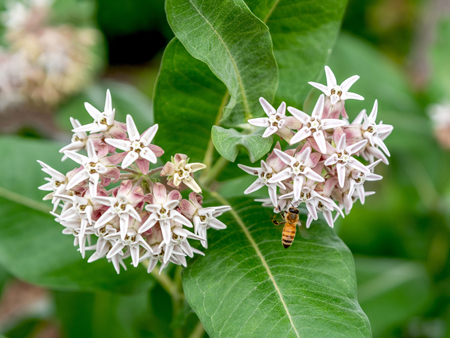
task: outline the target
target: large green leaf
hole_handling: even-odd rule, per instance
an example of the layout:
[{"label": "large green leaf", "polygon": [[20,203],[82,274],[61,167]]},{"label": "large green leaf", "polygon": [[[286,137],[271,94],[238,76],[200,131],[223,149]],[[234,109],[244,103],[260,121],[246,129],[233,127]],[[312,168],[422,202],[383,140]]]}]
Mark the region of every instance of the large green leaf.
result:
[{"label": "large green leaf", "polygon": [[358,277],[358,298],[362,308],[366,313],[370,320],[374,338],[382,338],[390,336],[388,333],[393,331],[392,329],[405,324],[412,316],[417,315],[423,311],[429,303],[429,299],[431,291],[430,286],[430,282],[425,265],[421,262],[403,260],[399,259],[363,257],[355,257],[357,279]]},{"label": "large green leaf", "polygon": [[271,102],[277,87],[278,77],[277,67],[272,49],[272,43],[267,26],[251,13],[244,1],[240,0],[223,0],[211,1],[189,0],[167,0],[166,7],[168,21],[177,37],[183,44],[191,55],[207,64],[216,76],[227,86],[231,99],[224,113],[223,118],[227,125],[233,126],[244,122],[253,116],[262,115],[263,111],[259,105],[258,98],[262,96]]},{"label": "large green leaf", "polygon": [[337,37],[347,0],[324,0],[320,1],[300,0],[247,0],[246,2],[255,15],[265,22],[269,28],[273,42],[273,49],[279,70],[279,83],[276,95],[276,102],[286,101],[288,105],[301,107],[311,87],[307,81],[316,81],[318,77],[323,71],[323,67],[331,51]]},{"label": "large green leaf", "polygon": [[164,54],[155,90],[154,103],[155,117],[159,127],[157,142],[165,151],[164,156],[168,159],[176,153],[184,153],[191,157],[193,161],[202,161],[211,138],[211,128],[220,118],[225,103],[224,98],[227,92],[226,87],[214,75],[206,64],[192,57],[175,37],[167,46]]},{"label": "large green leaf", "polygon": [[[347,247],[326,224],[315,222],[307,232],[307,239],[302,238],[298,233],[293,245],[287,250],[281,245],[281,227],[275,227],[270,220],[272,212],[251,201],[247,198],[232,200],[233,211],[221,217],[228,227],[225,232],[210,232],[210,244],[205,257],[191,260],[183,273],[183,285],[188,302],[202,321],[206,330],[211,337],[347,337],[371,337],[368,319],[359,306],[356,296],[356,283],[353,258]],[[220,198],[220,203],[228,203]]]},{"label": "large green leaf", "polygon": [[[194,161],[203,161],[207,153],[211,159],[214,149],[211,137],[211,128],[219,123],[224,107],[228,100],[229,96],[226,88],[223,84],[211,71],[205,63],[196,59],[189,54],[179,40],[175,38],[170,42],[165,51],[155,91],[154,102],[155,117],[160,127],[155,142],[165,150],[164,156],[167,160],[176,153],[185,153]],[[245,142],[246,147],[253,161],[259,159],[269,151],[272,140],[263,138],[257,134],[250,137],[258,142]],[[247,135],[236,136],[225,144],[221,142],[214,143],[217,149],[229,161],[235,160],[240,142],[250,136]],[[206,164],[211,166],[212,162]]]},{"label": "large green leaf", "polygon": [[130,265],[129,271],[117,275],[112,265],[105,260],[96,261],[88,264],[73,245],[73,237],[61,234],[63,227],[54,221],[54,217],[48,214],[50,203],[40,201],[46,193],[37,189],[41,185],[45,183],[44,179],[45,175],[36,161],[38,158],[61,172],[66,172],[76,167],[70,160],[60,163],[61,155],[57,152],[61,145],[35,140],[29,140],[3,136],[0,140],[0,173],[0,263],[13,275],[28,282],[64,290],[111,290],[121,292],[131,292],[149,285],[153,279],[141,268],[134,268]]}]

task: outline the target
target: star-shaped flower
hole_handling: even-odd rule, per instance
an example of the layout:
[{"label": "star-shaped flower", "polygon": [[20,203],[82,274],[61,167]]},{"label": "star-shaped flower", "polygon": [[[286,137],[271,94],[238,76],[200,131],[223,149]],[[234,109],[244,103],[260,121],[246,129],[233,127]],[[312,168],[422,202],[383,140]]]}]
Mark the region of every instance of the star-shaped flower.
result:
[{"label": "star-shaped flower", "polygon": [[48,194],[43,198],[44,200],[51,199],[53,204],[54,204],[53,213],[59,205],[61,199],[53,195],[61,195],[72,194],[67,190],[68,179],[65,175],[54,169],[49,166],[41,161],[37,161],[42,167],[42,171],[51,176],[51,178],[44,178],[49,182],[39,187],[40,190],[50,191],[52,192]]},{"label": "star-shaped flower", "polygon": [[105,142],[117,148],[127,152],[127,154],[123,160],[122,165],[123,170],[139,159],[148,160],[146,168],[144,170],[144,164],[137,162],[138,166],[145,175],[148,171],[148,162],[155,163],[157,162],[157,157],[161,156],[165,152],[159,147],[150,143],[152,141],[158,129],[158,123],[147,129],[141,136],[139,133],[131,115],[127,115],[127,129],[129,140],[114,139],[110,138],[105,139]]},{"label": "star-shaped flower", "polygon": [[114,244],[106,256],[106,258],[110,259],[119,254],[119,256],[123,249],[129,249],[132,258],[132,262],[133,266],[137,267],[139,263],[140,259],[140,247],[141,247],[150,252],[152,252],[152,249],[142,236],[133,229],[128,229],[126,233],[125,237],[123,237],[119,234],[111,234],[105,237],[109,240],[115,240]]},{"label": "star-shaped flower", "polygon": [[312,170],[311,168],[316,166],[321,156],[319,153],[311,154],[311,149],[309,146],[302,149],[302,151],[296,153],[295,156],[291,156],[280,150],[274,149],[275,152],[280,159],[288,165],[286,169],[275,175],[269,180],[269,183],[277,183],[286,180],[293,181],[293,192],[294,200],[296,201],[300,198],[300,194],[302,190],[302,186],[306,178],[316,182],[323,182],[324,178],[320,175]]},{"label": "star-shaped flower", "polygon": [[174,226],[173,222],[177,222],[184,225],[191,227],[193,226],[190,221],[176,210],[181,199],[181,196],[179,192],[175,190],[172,191],[166,196],[166,189],[164,185],[160,183],[156,183],[153,188],[152,200],[151,203],[146,205],[145,209],[152,213],[149,217],[139,229],[139,233],[143,233],[152,228],[155,224],[159,222],[164,240],[164,243],[168,244],[172,237],[172,227]]},{"label": "star-shaped flower", "polygon": [[359,75],[355,75],[345,80],[341,85],[337,85],[337,82],[335,76],[329,67],[325,65],[325,70],[327,82],[326,87],[325,85],[313,82],[307,82],[311,85],[322,91],[327,97],[330,97],[331,103],[333,105],[340,101],[344,101],[348,99],[365,100],[362,96],[348,91],[353,84],[359,79]]},{"label": "star-shaped flower", "polygon": [[285,121],[286,115],[285,117],[286,106],[285,102],[282,102],[277,110],[270,105],[262,96],[259,100],[262,107],[263,107],[264,111],[268,117],[264,118],[257,118],[248,120],[248,123],[255,126],[267,128],[262,136],[264,138],[268,137],[284,127],[286,122]]},{"label": "star-shaped flower", "polygon": [[75,132],[89,132],[93,133],[106,131],[114,125],[115,111],[112,107],[112,103],[110,91],[108,89],[107,91],[105,103],[104,110],[105,111],[101,112],[89,103],[85,101],[85,107],[88,112],[94,120],[94,122],[83,126],[78,126],[72,130]]},{"label": "star-shaped flower", "polygon": [[[95,196],[100,176],[111,174],[116,177],[118,169],[111,167],[107,168],[111,161],[107,158],[99,158],[95,150],[92,140],[88,139],[86,146],[88,157],[85,156],[70,150],[65,151],[65,154],[74,161],[82,165],[83,169],[76,174],[70,181],[68,184],[67,189],[71,189],[85,180],[89,179],[89,187],[91,192],[91,196]],[[116,171],[116,173],[112,173],[112,171]]]},{"label": "star-shaped flower", "polygon": [[189,159],[186,154],[176,154],[172,159],[172,161],[165,164],[162,170],[160,175],[169,177],[168,185],[170,185],[179,188],[182,183],[183,183],[195,192],[200,194],[201,188],[194,179],[193,172],[206,168],[206,165],[199,163],[188,163]]},{"label": "star-shaped flower", "polygon": [[[79,132],[75,132],[72,137],[71,142],[70,144],[64,147],[59,150],[60,153],[64,153],[65,151],[70,150],[76,152],[80,150],[85,148],[88,137],[86,133],[87,132],[81,131]],[[81,125],[79,121],[70,117],[70,120],[72,125],[74,129],[75,129],[82,126]],[[67,160],[67,155],[64,155],[62,159],[63,162],[66,158]]]},{"label": "star-shaped flower", "polygon": [[323,130],[344,126],[347,122],[336,119],[322,119],[322,117],[324,106],[324,97],[322,93],[319,98],[315,106],[311,116],[293,107],[288,107],[289,112],[302,123],[303,127],[291,138],[290,144],[294,144],[300,142],[308,137],[313,136],[321,152],[325,154],[327,150],[325,136]]},{"label": "star-shaped flower", "polygon": [[364,183],[367,181],[377,181],[382,179],[383,177],[380,175],[373,173],[374,167],[382,161],[379,160],[365,167],[370,170],[369,174],[356,170],[352,171],[349,178],[350,184],[349,195],[352,197],[355,191],[361,202],[361,204],[365,204],[365,194]]},{"label": "star-shaped flower", "polygon": [[343,132],[336,147],[335,153],[330,156],[325,162],[325,165],[328,166],[336,165],[336,168],[340,187],[344,187],[345,180],[346,176],[346,169],[353,170],[351,169],[356,169],[366,174],[370,174],[370,170],[357,160],[351,156],[359,151],[367,144],[367,140],[360,141],[355,144],[348,146],[346,144],[346,136]]},{"label": "star-shaped flower", "polygon": [[225,212],[231,210],[231,206],[206,207],[202,207],[202,196],[193,192],[189,194],[189,201],[184,199],[181,201],[180,206],[181,212],[188,218],[193,220],[194,226],[194,232],[202,238],[201,242],[202,246],[206,248],[208,247],[207,236],[207,230],[211,228],[218,230],[226,229],[226,225],[216,218]]},{"label": "star-shaped flower", "polygon": [[139,185],[133,189],[133,185],[131,181],[127,180],[122,182],[115,197],[109,197],[99,196],[91,198],[96,202],[109,207],[103,215],[96,221],[94,228],[98,228],[102,227],[115,218],[120,218],[120,231],[121,239],[124,240],[128,230],[129,230],[129,224],[130,216],[140,222],[141,218],[136,209],[137,204],[143,200],[144,196],[142,189]]},{"label": "star-shaped flower", "polygon": [[376,99],[373,108],[369,116],[368,117],[364,109],[353,122],[353,124],[361,124],[362,121],[361,132],[363,137],[369,140],[369,144],[373,147],[377,146],[382,149],[387,156],[390,156],[389,150],[386,146],[383,141],[393,130],[393,126],[389,125],[386,125],[381,122],[377,125],[376,121],[378,108],[378,103]]}]

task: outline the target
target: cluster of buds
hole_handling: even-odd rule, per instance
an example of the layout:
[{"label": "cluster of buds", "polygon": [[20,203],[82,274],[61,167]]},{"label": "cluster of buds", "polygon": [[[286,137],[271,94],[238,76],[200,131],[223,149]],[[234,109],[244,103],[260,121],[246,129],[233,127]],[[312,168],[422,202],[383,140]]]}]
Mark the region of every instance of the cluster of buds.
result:
[{"label": "cluster of buds", "polygon": [[47,22],[50,10],[51,0],[30,0],[25,3],[20,1],[8,3],[7,9],[2,16],[2,21],[5,28],[5,38],[9,48],[0,52],[0,67],[1,73],[0,80],[1,110],[9,106],[24,103],[51,105],[59,103],[63,98],[80,90],[88,83],[92,72],[91,65],[95,57],[92,48],[98,38],[98,33],[95,29],[77,28],[69,25],[49,26]]},{"label": "cluster of buds", "polygon": [[[206,168],[202,163],[189,163],[189,158],[182,154],[177,154],[163,166],[150,169],[150,163],[155,164],[165,151],[158,146],[151,143],[158,129],[157,123],[140,134],[131,116],[127,116],[126,123],[115,121],[115,115],[109,91],[107,91],[106,100],[103,112],[85,102],[85,108],[95,121],[83,126],[75,119],[71,119],[74,134],[71,143],[59,151],[64,154],[63,160],[69,158],[80,166],[64,174],[39,161],[43,171],[49,175],[48,182],[39,188],[51,192],[43,198],[52,201],[54,210],[50,212],[64,228],[63,234],[74,236],[74,245],[78,246],[83,259],[86,251],[93,250],[88,262],[104,258],[113,263],[118,274],[121,266],[125,267],[124,260],[131,256],[132,265],[136,266],[144,260],[148,266],[148,272],[151,272],[159,261],[161,265],[160,271],[170,263],[186,266],[186,256],[193,257],[194,253],[204,254],[191,246],[188,239],[200,240],[203,247],[207,248],[207,232],[208,228],[225,229],[225,225],[216,218],[224,212],[230,210],[230,206],[202,207],[201,189],[194,179],[193,172]],[[189,195],[189,200],[182,198],[179,190],[187,187],[193,190]],[[165,176],[166,185],[156,181]],[[193,233],[185,228],[193,228]],[[92,237],[97,240],[94,244]]]},{"label": "cluster of buds", "polygon": [[431,119],[433,123],[434,134],[436,138],[440,144],[444,149],[450,149],[450,103],[443,103],[441,104],[434,104],[428,107],[428,112]]},{"label": "cluster of buds", "polygon": [[[307,227],[322,213],[329,226],[333,228],[336,217],[349,213],[355,201],[360,200],[364,205],[365,197],[374,193],[365,191],[364,185],[365,181],[377,181],[383,177],[374,173],[375,166],[382,161],[388,165],[387,156],[391,156],[383,141],[393,130],[392,126],[376,122],[378,105],[376,100],[369,116],[364,109],[351,124],[344,106],[347,99],[364,100],[360,95],[349,92],[350,87],[360,78],[355,75],[338,85],[335,77],[330,68],[325,66],[327,85],[310,82],[310,84],[323,92],[316,103],[311,116],[293,107],[287,109],[293,116],[286,116],[286,104],[282,103],[276,111],[263,97],[259,100],[268,117],[257,118],[247,121],[252,125],[266,128],[263,138],[276,134],[295,148],[282,151],[279,141],[265,162],[263,159],[259,168],[254,168],[239,164],[241,169],[252,175],[257,176],[257,180],[245,190],[245,194],[252,193],[267,185],[270,198],[255,201],[263,202],[263,206],[273,206],[275,212],[283,211],[292,206],[297,207],[304,202],[308,212]],[[366,160],[366,165],[358,160],[357,155]]]}]

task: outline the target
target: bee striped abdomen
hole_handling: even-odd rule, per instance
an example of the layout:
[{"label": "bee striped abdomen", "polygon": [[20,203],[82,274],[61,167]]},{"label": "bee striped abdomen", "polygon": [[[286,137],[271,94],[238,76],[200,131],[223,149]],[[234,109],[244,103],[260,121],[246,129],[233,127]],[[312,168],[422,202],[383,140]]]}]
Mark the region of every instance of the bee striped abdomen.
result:
[{"label": "bee striped abdomen", "polygon": [[294,239],[296,232],[296,223],[292,223],[286,222],[286,223],[283,229],[282,238],[282,243],[284,247],[285,248],[286,248],[290,247]]}]

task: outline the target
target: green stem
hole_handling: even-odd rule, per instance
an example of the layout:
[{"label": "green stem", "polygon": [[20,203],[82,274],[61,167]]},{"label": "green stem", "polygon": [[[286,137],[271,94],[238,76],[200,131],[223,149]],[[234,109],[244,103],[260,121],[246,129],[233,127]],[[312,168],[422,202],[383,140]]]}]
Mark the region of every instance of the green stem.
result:
[{"label": "green stem", "polygon": [[[181,279],[181,271],[182,267],[178,266],[175,272],[175,277],[173,281],[165,272],[160,272],[159,267],[156,266],[151,273],[152,275],[166,292],[171,296],[173,313],[173,318],[175,318],[179,312],[183,305],[184,295],[182,290]],[[183,333],[182,328],[177,328],[173,329],[173,334],[174,338],[183,338]],[[149,261],[148,260],[141,262],[144,266],[148,267]]]},{"label": "green stem", "polygon": [[209,187],[210,185],[217,177],[226,166],[229,162],[224,157],[220,157],[216,162],[213,167],[209,170],[208,174],[204,177],[200,177],[200,185],[202,186]]},{"label": "green stem", "polygon": [[[201,178],[208,176],[210,170],[212,165],[214,152],[214,145],[212,141],[212,136],[209,141],[208,145],[203,162],[207,167],[207,169],[203,171]],[[229,95],[228,91],[227,91],[223,98],[216,117],[215,123],[213,124],[218,126],[223,115],[223,110],[229,99]]]},{"label": "green stem", "polygon": [[203,326],[200,320],[199,321],[189,337],[190,338],[202,338],[204,335],[205,331]]}]

